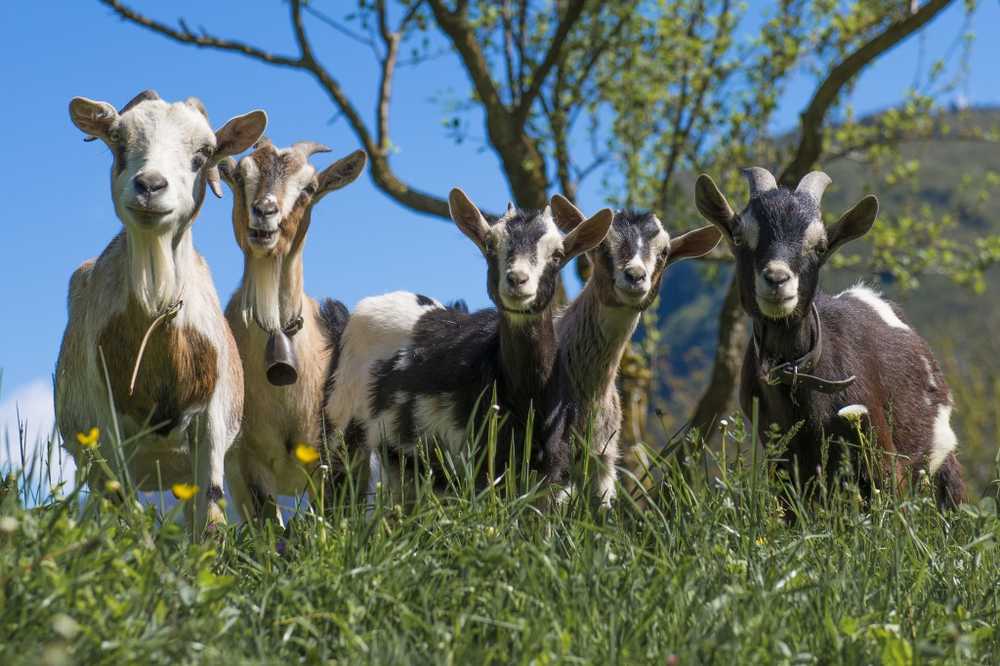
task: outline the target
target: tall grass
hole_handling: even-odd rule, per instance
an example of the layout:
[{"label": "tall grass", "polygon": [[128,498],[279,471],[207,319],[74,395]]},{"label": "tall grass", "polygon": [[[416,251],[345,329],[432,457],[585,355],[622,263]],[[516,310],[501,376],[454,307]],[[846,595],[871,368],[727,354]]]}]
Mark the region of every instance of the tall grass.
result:
[{"label": "tall grass", "polygon": [[[547,511],[549,490],[516,464],[495,486],[477,490],[475,464],[448,464],[448,493],[436,493],[427,472],[418,470],[413,505],[402,507],[380,494],[372,506],[346,500],[351,486],[324,500],[325,516],[303,504],[284,533],[275,526],[229,526],[207,543],[192,543],[171,511],[72,492],[48,498],[37,507],[23,489],[37,486],[24,475],[5,487],[0,502],[0,664],[75,663],[669,663],[1000,663],[999,521],[991,498],[945,515],[937,511],[928,486],[879,493],[864,507],[849,471],[807,507],[793,501],[798,520],[789,525],[776,498],[782,489],[771,471],[778,439],[755,446],[752,436],[736,423],[724,429],[727,446],[716,456],[689,442],[690,456],[653,458],[654,489],[643,511],[627,496],[605,511],[579,495]],[[495,450],[495,426],[482,428],[488,450]]]}]

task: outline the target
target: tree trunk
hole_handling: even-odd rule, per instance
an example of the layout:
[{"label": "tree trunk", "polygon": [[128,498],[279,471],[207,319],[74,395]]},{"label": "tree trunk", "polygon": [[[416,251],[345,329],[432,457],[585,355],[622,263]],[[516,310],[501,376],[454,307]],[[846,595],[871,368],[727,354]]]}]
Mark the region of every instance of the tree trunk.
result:
[{"label": "tree trunk", "polygon": [[699,401],[691,419],[691,425],[699,429],[706,441],[714,434],[719,419],[729,408],[738,379],[747,340],[748,324],[740,303],[738,280],[734,269],[723,303],[719,318],[719,335],[712,372],[709,384]]}]

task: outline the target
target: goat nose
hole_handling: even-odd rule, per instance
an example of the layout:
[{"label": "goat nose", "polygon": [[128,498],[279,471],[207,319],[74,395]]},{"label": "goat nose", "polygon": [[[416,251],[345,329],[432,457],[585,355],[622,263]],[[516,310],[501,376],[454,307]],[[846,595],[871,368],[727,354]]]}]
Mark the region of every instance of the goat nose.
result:
[{"label": "goat nose", "polygon": [[134,187],[139,194],[155,194],[167,188],[167,180],[157,171],[147,171],[134,176]]},{"label": "goat nose", "polygon": [[782,267],[767,267],[763,272],[763,277],[768,284],[773,287],[778,287],[789,281],[792,277],[790,271]]},{"label": "goat nose", "polygon": [[278,212],[277,202],[271,197],[266,197],[266,198],[255,201],[252,207],[255,214],[260,217],[267,217],[273,215]]},{"label": "goat nose", "polygon": [[644,268],[639,266],[629,266],[625,268],[624,272],[629,282],[634,284],[642,282],[646,276],[646,272]]},{"label": "goat nose", "polygon": [[526,283],[528,279],[526,272],[518,270],[508,270],[506,276],[506,280],[511,287],[518,287]]}]

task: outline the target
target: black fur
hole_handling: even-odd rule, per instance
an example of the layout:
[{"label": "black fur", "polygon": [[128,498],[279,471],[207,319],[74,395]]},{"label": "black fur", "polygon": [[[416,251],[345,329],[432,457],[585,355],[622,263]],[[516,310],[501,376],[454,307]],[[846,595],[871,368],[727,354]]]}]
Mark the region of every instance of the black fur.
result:
[{"label": "black fur", "polygon": [[[532,438],[536,463],[540,462],[548,436],[546,422],[548,378],[544,360],[539,365],[504,362],[511,357],[553,355],[552,339],[531,335],[531,325],[511,331],[496,309],[487,309],[470,314],[448,309],[434,309],[423,315],[415,328],[412,344],[378,365],[373,374],[371,399],[372,413],[376,416],[391,408],[399,409],[395,432],[401,443],[414,443],[419,437],[414,417],[417,396],[443,396],[452,404],[452,426],[463,432],[470,423],[479,428],[488,416],[495,385],[501,414],[505,419],[499,435],[496,468],[502,470],[514,454],[520,461],[522,452],[511,450],[523,444],[529,409],[535,409],[535,428]],[[399,395],[406,396],[402,407],[395,403]]]},{"label": "black fur", "polygon": [[[320,302],[319,314],[331,353],[327,371],[322,404],[322,413],[326,414],[326,406],[335,386],[335,373],[338,366],[341,347],[341,339],[344,331],[349,321],[349,312],[347,308],[342,302],[328,298]],[[325,423],[325,432],[330,433],[330,424]]]}]

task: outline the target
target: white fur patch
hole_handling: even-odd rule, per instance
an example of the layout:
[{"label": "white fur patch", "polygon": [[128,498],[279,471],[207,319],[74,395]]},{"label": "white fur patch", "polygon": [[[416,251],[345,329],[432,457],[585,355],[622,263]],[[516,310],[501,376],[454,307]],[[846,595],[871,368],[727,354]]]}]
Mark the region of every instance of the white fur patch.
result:
[{"label": "white fur patch", "polygon": [[[442,307],[438,302],[425,306],[419,305],[416,294],[399,291],[364,299],[358,303],[351,315],[343,336],[341,356],[336,373],[335,388],[327,407],[327,415],[335,427],[343,430],[353,417],[366,423],[370,422],[369,407],[369,388],[371,384],[371,372],[377,362],[390,358],[411,342],[413,329],[421,316],[429,310]],[[377,429],[373,427],[369,429],[369,444],[377,445]]]},{"label": "white fur patch", "polygon": [[450,400],[444,397],[429,395],[424,395],[416,397],[416,406],[414,418],[420,435],[426,443],[436,442],[450,450],[455,454],[460,454],[464,452],[466,439],[464,430],[456,429],[453,417],[453,406]]},{"label": "white fur patch", "polygon": [[957,438],[949,423],[952,410],[952,406],[941,404],[933,424],[932,447],[927,460],[928,472],[932,475],[937,471],[949,454],[957,448]]},{"label": "white fur patch", "polygon": [[879,293],[864,285],[857,285],[835,296],[838,298],[845,296],[853,297],[872,308],[889,327],[904,330],[910,330],[910,327],[899,318],[893,310],[889,303],[883,299]]},{"label": "white fur patch", "polygon": [[816,219],[807,228],[804,234],[803,241],[803,252],[809,252],[815,249],[817,245],[826,241],[827,237],[826,230],[821,220]]},{"label": "white fur patch", "polygon": [[277,331],[282,325],[280,310],[281,274],[282,262],[281,257],[255,257],[251,255],[246,258],[245,282],[243,286],[241,308],[244,323],[249,326],[254,320],[266,331]]}]

